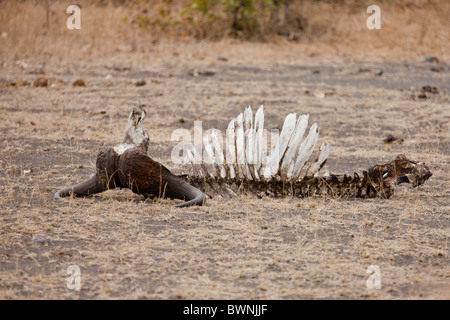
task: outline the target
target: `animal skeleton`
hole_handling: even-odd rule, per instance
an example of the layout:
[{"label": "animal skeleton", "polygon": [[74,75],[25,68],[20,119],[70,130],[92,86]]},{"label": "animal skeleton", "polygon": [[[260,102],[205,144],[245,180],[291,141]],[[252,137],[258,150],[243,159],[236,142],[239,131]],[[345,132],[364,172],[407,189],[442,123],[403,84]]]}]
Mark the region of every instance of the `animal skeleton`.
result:
[{"label": "animal skeleton", "polygon": [[289,114],[286,118],[279,138],[267,159],[263,162],[263,136],[264,118],[263,107],[259,108],[254,117],[250,107],[230,122],[227,130],[226,155],[217,139],[212,139],[213,143],[205,147],[205,152],[213,161],[211,166],[203,162],[196,164],[191,150],[186,153],[186,161],[192,164],[196,174],[175,176],[165,167],[148,156],[149,138],[148,133],[141,127],[147,111],[141,106],[131,111],[126,128],[124,141],[120,144],[100,151],[96,163],[96,174],[84,182],[62,189],[55,193],[55,198],[67,196],[86,196],[118,187],[127,188],[146,197],[167,197],[186,200],[176,207],[204,204],[206,199],[205,193],[210,196],[231,196],[241,192],[250,192],[258,195],[267,194],[278,196],[292,195],[297,196],[323,195],[357,197],[376,197],[389,198],[395,190],[393,186],[402,183],[408,183],[415,187],[424,183],[432,174],[424,163],[408,160],[405,155],[400,155],[393,161],[387,164],[374,166],[363,172],[362,178],[356,173],[352,176],[328,174],[319,176],[318,172],[326,162],[330,151],[330,144],[322,144],[315,160],[310,160],[318,140],[318,128],[316,122],[311,126],[307,135],[303,140],[308,124],[308,115],[302,115],[297,118],[295,114]]}]

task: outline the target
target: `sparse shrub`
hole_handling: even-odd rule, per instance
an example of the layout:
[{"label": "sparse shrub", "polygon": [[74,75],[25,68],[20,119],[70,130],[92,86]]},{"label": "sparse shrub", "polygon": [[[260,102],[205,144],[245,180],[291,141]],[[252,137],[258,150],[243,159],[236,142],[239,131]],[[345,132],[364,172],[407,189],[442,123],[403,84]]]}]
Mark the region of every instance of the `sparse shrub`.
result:
[{"label": "sparse shrub", "polygon": [[130,13],[122,19],[137,25],[140,30],[150,30],[154,32],[189,35],[199,38],[218,39],[229,36],[244,39],[252,39],[261,40],[271,33],[285,36],[291,36],[293,31],[301,31],[307,20],[297,15],[290,17],[290,7],[292,0],[193,0],[176,2],[172,0],[155,1],[147,0],[136,0],[125,4],[129,7]]},{"label": "sparse shrub", "polygon": [[225,35],[247,39],[261,39],[267,34],[271,33],[270,31],[277,16],[277,12],[286,6],[287,1],[279,0],[191,0],[183,14],[190,17],[188,21],[194,26],[194,30],[200,31],[200,36],[207,33],[208,30],[214,29],[214,24],[218,24],[222,26],[223,31],[209,36],[213,38]]},{"label": "sparse shrub", "polygon": [[139,1],[134,1],[127,4],[129,6],[131,13],[131,19],[128,16],[124,17],[124,21],[132,20],[131,23],[136,24],[139,29],[145,31],[155,31],[169,33],[174,33],[176,26],[180,24],[179,17],[179,13],[173,12],[175,6],[172,0],[154,1],[143,0]]}]

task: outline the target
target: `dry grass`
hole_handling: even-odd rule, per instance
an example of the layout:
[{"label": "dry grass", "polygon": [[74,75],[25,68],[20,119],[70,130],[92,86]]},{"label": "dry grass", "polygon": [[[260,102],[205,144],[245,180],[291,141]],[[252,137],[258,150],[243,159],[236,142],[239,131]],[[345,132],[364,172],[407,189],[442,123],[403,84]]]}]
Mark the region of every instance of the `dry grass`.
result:
[{"label": "dry grass", "polygon": [[[152,44],[143,41],[147,35],[140,35],[138,50],[130,53],[131,30],[119,28],[108,19],[96,19],[85,14],[81,34],[52,29],[47,35],[33,28],[42,24],[42,12],[32,13],[27,2],[11,5],[9,1],[0,3],[1,32],[7,32],[7,38],[1,38],[0,113],[0,233],[0,298],[5,299],[136,299],[289,299],[340,298],[363,299],[449,299],[449,149],[449,72],[447,43],[431,40],[410,51],[406,45],[391,49],[385,45],[368,52],[365,46],[312,42],[295,44],[280,40],[270,43],[243,43],[227,39],[218,42],[165,40]],[[91,176],[97,150],[121,141],[128,111],[139,103],[151,103],[145,126],[151,137],[150,155],[176,172],[185,169],[171,164],[170,152],[175,143],[170,139],[173,129],[182,127],[192,130],[194,120],[202,120],[204,129],[214,127],[224,130],[227,122],[246,106],[264,104],[268,128],[279,126],[288,112],[309,113],[311,120],[319,123],[321,139],[331,141],[333,148],[326,168],[335,173],[360,171],[374,164],[387,162],[400,153],[428,163],[434,174],[427,184],[417,189],[401,186],[390,200],[366,200],[315,198],[257,199],[246,195],[229,200],[212,199],[203,207],[175,209],[171,200],[146,201],[126,190],[112,190],[91,198],[53,200],[54,191]],[[81,291],[66,288],[67,267],[77,264],[81,270]],[[368,265],[379,265],[382,277],[380,290],[366,289]],[[14,87],[9,84],[19,79],[33,82],[39,73],[50,79],[50,87]],[[123,8],[85,6],[83,10],[107,17],[121,17]],[[417,90],[426,85],[437,86],[440,94],[429,94],[429,99],[417,99]],[[382,144],[388,134],[402,136],[404,144]],[[190,77],[192,69],[215,71],[213,76]],[[439,56],[441,62],[437,64],[423,62],[423,54]],[[3,16],[14,8],[29,15],[24,24],[20,14]],[[72,81],[83,77],[88,87],[72,87]],[[428,21],[428,32],[449,32],[430,28],[435,22]],[[415,38],[409,34],[401,43],[413,43]],[[400,10],[399,16],[412,14],[411,8]],[[148,84],[136,88],[135,82],[143,78]],[[54,15],[50,25],[60,25]],[[418,19],[411,22],[411,26],[423,23]],[[227,62],[217,60],[217,56],[227,57]],[[434,67],[443,67],[438,73],[430,70]],[[382,76],[375,75],[378,68],[383,70]],[[59,12],[62,5],[52,7]]]},{"label": "dry grass", "polygon": [[[164,9],[171,13],[170,18],[181,23],[169,29],[156,26],[152,29],[139,27],[137,23],[132,23],[138,15],[146,15],[155,20],[163,1],[154,7],[141,5],[116,6],[99,6],[91,1],[80,1],[82,13],[82,30],[69,30],[65,27],[68,16],[66,12],[67,3],[60,1],[51,1],[49,27],[46,27],[46,6],[29,1],[12,1],[0,2],[0,35],[0,63],[11,65],[18,60],[33,64],[72,62],[82,60],[86,57],[101,57],[106,60],[121,53],[128,54],[132,52],[148,53],[153,51],[156,43],[165,39],[170,39],[176,43],[190,41],[192,35],[196,35],[197,30],[179,16],[188,1],[173,2]],[[314,55],[326,55],[330,58],[338,56],[350,60],[354,58],[384,61],[403,59],[420,59],[427,55],[439,56],[444,60],[449,60],[450,44],[450,29],[445,27],[450,13],[450,4],[446,1],[430,1],[425,4],[420,1],[412,1],[380,2],[382,25],[381,30],[369,30],[366,26],[367,15],[366,8],[372,3],[368,1],[347,1],[346,5],[325,2],[305,1],[300,4],[292,0],[289,11],[292,18],[301,17],[307,20],[302,30],[295,31],[300,42],[293,45],[304,53]],[[283,37],[273,35],[270,23],[263,26],[263,40],[291,51],[292,44]],[[240,42],[226,36],[227,25],[219,23],[208,27],[204,38],[215,38],[230,43]],[[273,31],[278,27],[274,24]]]}]

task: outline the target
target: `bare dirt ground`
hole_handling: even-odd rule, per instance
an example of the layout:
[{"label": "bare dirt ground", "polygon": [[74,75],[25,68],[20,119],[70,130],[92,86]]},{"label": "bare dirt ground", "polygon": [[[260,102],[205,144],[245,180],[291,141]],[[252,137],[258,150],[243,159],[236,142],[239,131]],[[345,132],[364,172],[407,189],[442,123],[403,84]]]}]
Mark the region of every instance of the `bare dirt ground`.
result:
[{"label": "bare dirt ground", "polygon": [[[0,191],[0,299],[136,299],[306,299],[327,298],[350,299],[450,299],[449,237],[449,167],[450,67],[446,62],[433,63],[417,60],[381,63],[338,58],[327,62],[313,55],[291,54],[287,60],[283,45],[236,45],[208,44],[200,42],[156,48],[148,53],[117,54],[106,60],[96,58],[40,68],[18,64],[1,68],[0,109]],[[248,106],[265,105],[266,128],[279,127],[288,113],[309,113],[311,122],[318,122],[322,141],[331,141],[332,151],[325,169],[335,173],[359,172],[375,164],[391,161],[399,152],[428,164],[434,175],[425,185],[415,189],[402,185],[390,200],[376,199],[290,198],[278,199],[241,196],[230,200],[210,199],[206,206],[176,209],[172,200],[146,201],[128,190],[113,190],[88,198],[54,200],[52,195],[59,189],[83,180],[92,174],[96,155],[100,148],[121,142],[127,117],[131,108],[142,103],[150,104],[145,127],[151,135],[150,155],[177,173],[185,169],[171,162],[170,151],[177,142],[170,139],[175,128],[193,129],[193,120],[202,120],[204,128],[226,129],[227,122]],[[366,285],[369,265],[379,266],[381,274],[381,289],[369,290]],[[77,265],[81,272],[81,291],[69,290],[67,267]],[[40,75],[50,80],[48,87],[10,85],[18,80],[33,82]],[[420,98],[420,89],[426,85],[438,88],[438,93],[428,93]],[[401,137],[404,143],[383,144],[389,134]],[[72,82],[82,77],[87,87],[73,87]],[[135,86],[139,80],[145,80],[145,86]]]}]

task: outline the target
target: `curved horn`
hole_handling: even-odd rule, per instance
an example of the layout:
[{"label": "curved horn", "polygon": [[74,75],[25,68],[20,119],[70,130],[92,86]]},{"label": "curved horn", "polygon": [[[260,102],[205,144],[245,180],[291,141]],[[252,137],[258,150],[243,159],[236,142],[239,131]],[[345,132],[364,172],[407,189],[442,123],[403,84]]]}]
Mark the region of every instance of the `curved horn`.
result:
[{"label": "curved horn", "polygon": [[105,191],[102,185],[100,184],[96,175],[93,175],[90,179],[70,187],[62,189],[55,193],[54,196],[55,199],[59,199],[62,197],[70,196],[72,192],[72,194],[79,197],[86,196],[98,193]]},{"label": "curved horn", "polygon": [[180,199],[188,201],[185,202],[174,206],[179,208],[191,206],[196,205],[202,206],[206,201],[206,196],[202,191],[191,185],[182,179],[174,175],[170,174],[165,177],[166,182],[166,186],[165,195],[170,198]]}]

